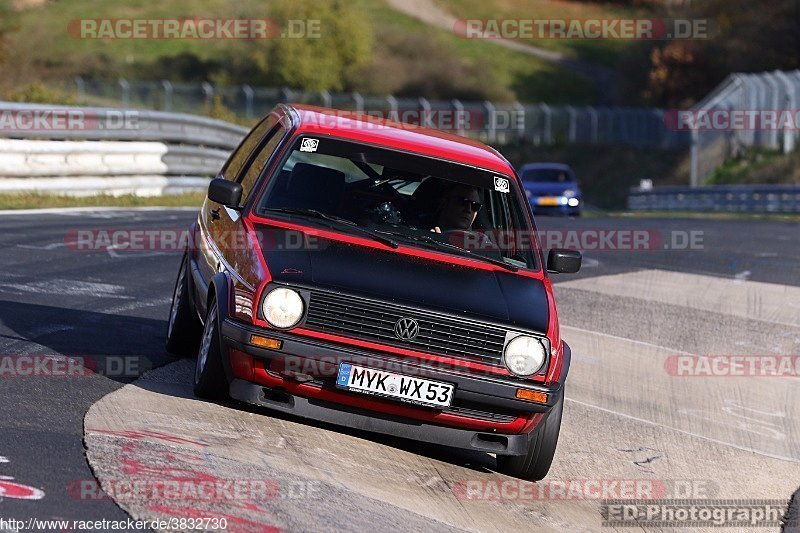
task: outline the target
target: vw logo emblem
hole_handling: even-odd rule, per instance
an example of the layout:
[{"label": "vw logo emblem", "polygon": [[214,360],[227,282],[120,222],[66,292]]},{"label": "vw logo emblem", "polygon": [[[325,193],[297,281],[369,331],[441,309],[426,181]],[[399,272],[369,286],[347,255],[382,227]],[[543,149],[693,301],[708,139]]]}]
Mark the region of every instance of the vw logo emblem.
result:
[{"label": "vw logo emblem", "polygon": [[419,332],[419,324],[414,318],[400,318],[395,324],[394,329],[395,335],[400,339],[410,340],[416,337]]}]

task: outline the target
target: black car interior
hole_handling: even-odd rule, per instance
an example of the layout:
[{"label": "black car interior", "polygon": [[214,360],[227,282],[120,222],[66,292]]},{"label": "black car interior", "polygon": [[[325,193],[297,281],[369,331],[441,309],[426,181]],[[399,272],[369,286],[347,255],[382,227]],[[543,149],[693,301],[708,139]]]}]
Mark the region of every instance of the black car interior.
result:
[{"label": "black car interior", "polygon": [[[362,153],[355,156],[295,153],[293,162],[290,158],[281,170],[273,177],[262,207],[316,210],[330,216],[346,219],[364,227],[371,227],[389,232],[414,233],[463,247],[458,240],[464,236],[453,236],[453,232],[464,234],[464,230],[453,230],[440,234],[430,231],[436,226],[441,202],[449,187],[456,183],[465,183],[477,189],[484,207],[479,210],[471,231],[465,232],[479,238],[482,254],[526,261],[523,252],[512,242],[504,253],[496,246],[495,233],[512,230],[512,208],[504,196],[472,183],[456,170],[456,165],[446,162],[445,176],[449,170],[448,179],[424,173],[438,168],[426,169],[416,172],[370,161]],[[398,161],[381,161],[381,163],[398,163]]]}]

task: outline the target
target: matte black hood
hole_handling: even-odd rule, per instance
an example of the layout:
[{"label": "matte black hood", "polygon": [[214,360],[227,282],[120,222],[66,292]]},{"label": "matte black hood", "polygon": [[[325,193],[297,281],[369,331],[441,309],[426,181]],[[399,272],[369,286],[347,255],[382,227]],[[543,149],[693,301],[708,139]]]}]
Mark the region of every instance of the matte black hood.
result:
[{"label": "matte black hood", "polygon": [[298,232],[262,226],[256,228],[261,236],[261,247],[273,280],[284,283],[305,285],[351,293],[370,298],[434,309],[478,319],[485,319],[543,333],[547,331],[549,315],[546,291],[541,281],[509,272],[484,270],[408,256],[388,250],[380,250],[331,240],[315,239],[313,246],[298,246]]}]

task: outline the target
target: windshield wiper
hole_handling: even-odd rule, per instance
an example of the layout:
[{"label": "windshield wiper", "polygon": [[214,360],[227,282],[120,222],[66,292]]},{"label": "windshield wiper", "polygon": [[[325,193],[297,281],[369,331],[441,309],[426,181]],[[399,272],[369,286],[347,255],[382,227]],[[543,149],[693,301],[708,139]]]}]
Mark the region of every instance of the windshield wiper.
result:
[{"label": "windshield wiper", "polygon": [[289,214],[292,215],[297,215],[329,221],[340,225],[344,225],[370,237],[374,240],[395,249],[399,246],[397,242],[379,233],[358,225],[356,222],[337,216],[324,213],[318,210],[305,208],[264,208],[264,212]]},{"label": "windshield wiper", "polygon": [[454,251],[460,255],[469,257],[500,266],[513,272],[517,272],[519,268],[504,261],[471,252],[471,251],[449,243],[438,240],[426,235],[409,235],[396,232],[385,232],[395,236],[402,237],[417,242],[421,242],[448,249]]}]

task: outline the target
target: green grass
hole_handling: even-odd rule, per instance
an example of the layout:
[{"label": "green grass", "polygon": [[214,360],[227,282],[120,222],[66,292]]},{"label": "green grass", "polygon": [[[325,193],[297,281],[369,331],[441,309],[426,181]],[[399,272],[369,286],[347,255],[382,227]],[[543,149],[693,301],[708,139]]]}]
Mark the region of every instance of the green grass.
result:
[{"label": "green grass", "polygon": [[710,185],[727,184],[800,184],[800,152],[796,151],[786,154],[777,151],[751,148],[737,158],[727,160],[721,165],[707,178],[706,183]]},{"label": "green grass", "polygon": [[789,222],[796,222],[800,221],[800,214],[747,213],[707,212],[679,211],[598,211],[593,213],[593,216],[627,217],[636,218],[688,218],[722,220],[759,220]]},{"label": "green grass", "polygon": [[[560,20],[611,19],[645,17],[653,17],[653,11],[643,6],[633,7],[609,3],[598,3],[558,0],[434,0],[438,5],[458,19],[475,19],[492,20],[513,19]],[[605,40],[531,39],[521,39],[520,42],[552,50],[563,52],[569,55],[609,66],[615,65],[622,53],[633,41],[625,40]]]},{"label": "green grass", "polygon": [[[259,42],[239,41],[100,39],[82,39],[71,36],[66,29],[70,21],[89,18],[94,19],[223,17],[228,18],[269,17],[269,4],[256,0],[240,0],[234,4],[223,0],[133,0],[123,3],[110,0],[71,0],[67,2],[48,2],[41,6],[30,7],[15,14],[15,30],[9,38],[10,64],[22,73],[29,72],[29,79],[70,79],[76,75],[103,78],[122,76],[134,79],[150,64],[162,58],[190,52],[202,60],[214,60],[228,65],[232,57],[246,57],[247,51],[259,46]],[[537,102],[585,104],[594,101],[594,88],[590,82],[566,70],[525,54],[502,48],[490,43],[458,37],[452,31],[432,28],[424,23],[395,11],[382,0],[364,0],[363,23],[371,25],[375,31],[375,50],[381,49],[381,28],[392,28],[421,38],[433,36],[455,51],[455,59],[470,62],[486,62],[491,67],[485,74],[485,82],[507,88],[516,99],[525,102]]]},{"label": "green grass", "polygon": [[520,102],[572,103],[576,105],[593,103],[595,99],[595,90],[591,82],[573,73],[532,56],[501,47],[489,42],[462,38],[447,30],[432,27],[423,22],[392,9],[381,1],[371,3],[371,17],[376,23],[399,28],[408,33],[433,35],[447,45],[453,47],[459,56],[473,62],[484,61],[490,65],[491,71],[485,74],[486,83],[495,84],[509,88]]},{"label": "green grass", "polygon": [[229,44],[225,41],[121,39],[117,40],[93,39],[83,39],[71,36],[67,30],[69,22],[84,19],[173,18],[255,16],[267,17],[265,11],[259,2],[251,0],[240,0],[233,10],[225,0],[161,0],[157,2],[146,0],[131,0],[124,2],[101,0],[71,0],[67,2],[48,2],[43,6],[26,9],[17,15],[19,31],[11,35],[11,47],[28,55],[36,61],[48,61],[52,63],[67,63],[75,57],[105,55],[129,64],[139,61],[191,51],[202,58],[222,58]]},{"label": "green grass", "polygon": [[100,195],[84,197],[78,197],[51,195],[32,193],[10,194],[0,194],[0,210],[34,209],[45,208],[78,207],[136,207],[149,206],[180,207],[184,206],[199,207],[205,198],[205,193],[193,193],[147,197],[131,195],[114,196],[106,195]]}]

